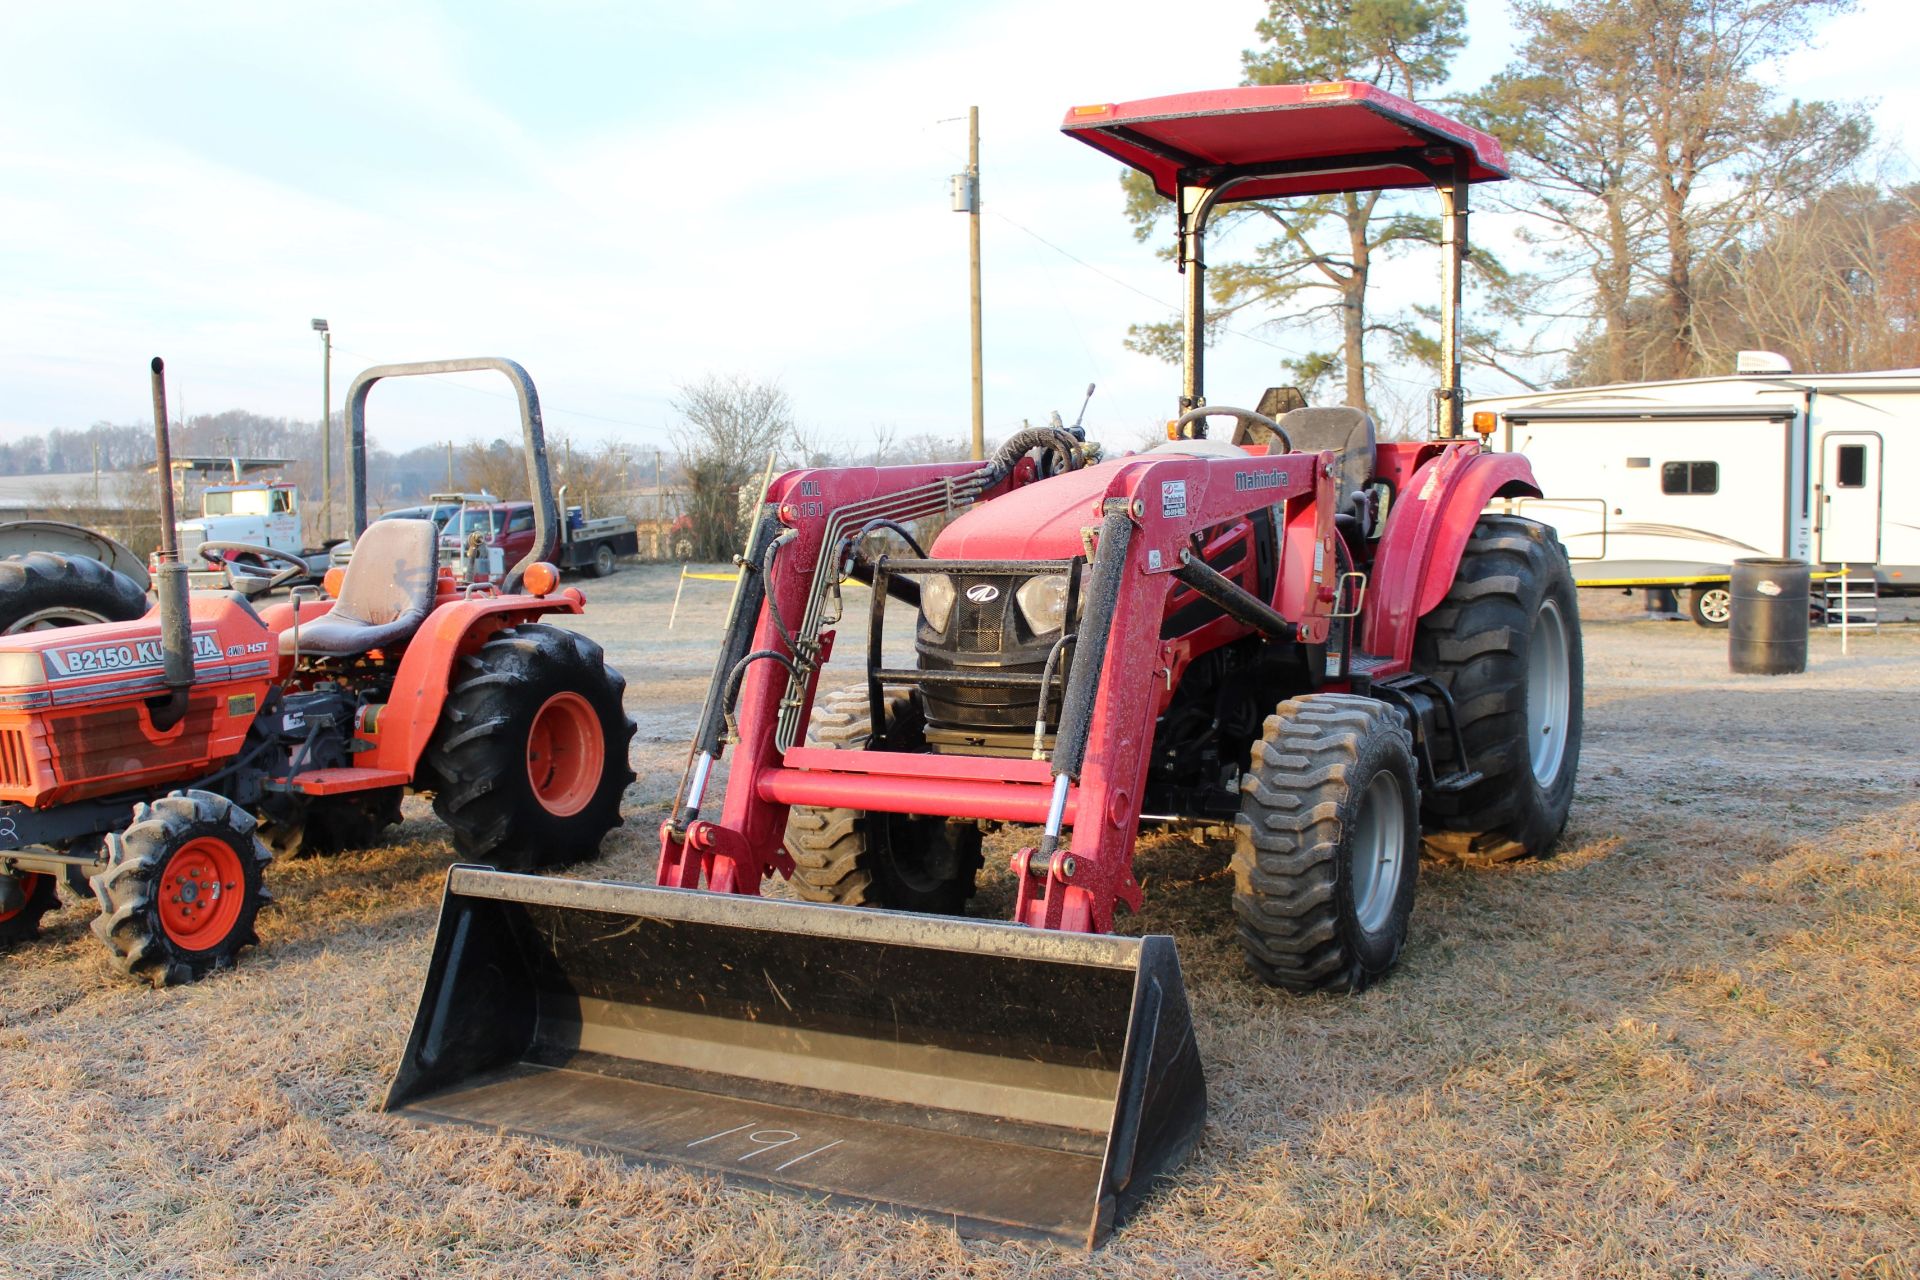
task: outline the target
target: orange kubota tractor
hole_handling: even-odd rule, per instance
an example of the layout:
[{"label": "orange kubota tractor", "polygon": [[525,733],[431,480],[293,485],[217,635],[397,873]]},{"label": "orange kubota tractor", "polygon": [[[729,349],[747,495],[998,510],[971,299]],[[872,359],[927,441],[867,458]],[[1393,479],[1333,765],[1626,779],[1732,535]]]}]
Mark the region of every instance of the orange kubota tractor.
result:
[{"label": "orange kubota tractor", "polygon": [[[157,609],[137,620],[0,636],[0,945],[32,939],[42,915],[57,904],[56,881],[100,903],[94,930],[127,972],[163,984],[191,981],[230,964],[254,935],[268,845],[323,853],[365,842],[397,819],[404,790],[429,790],[463,857],[526,870],[590,856],[619,818],[632,726],[622,708],[624,682],[587,637],[536,620],[583,610],[584,601],[541,556],[557,529],[535,387],[522,367],[490,358],[378,367],[360,374],[347,398],[356,554],[324,604],[302,596],[258,610],[236,592],[187,593],[186,570],[174,552],[163,368],[152,361],[163,534]],[[364,416],[368,391],[384,377],[490,369],[507,374],[518,392],[539,529],[534,548],[501,587],[467,584],[440,570],[432,521],[366,521]],[[265,547],[240,549],[284,564],[278,582],[307,574],[305,562]]]},{"label": "orange kubota tractor", "polygon": [[[1021,431],[985,463],[799,470],[774,480],[752,538],[683,787],[663,830],[658,889],[454,871],[419,1018],[388,1101],[408,1114],[537,1132],[663,1161],[938,1215],[973,1229],[1094,1243],[1186,1154],[1205,1118],[1205,1089],[1171,938],[1113,936],[1117,909],[1142,907],[1133,850],[1143,822],[1236,823],[1232,908],[1252,972],[1291,990],[1359,989],[1388,971],[1407,941],[1423,830],[1493,851],[1545,849],[1566,823],[1580,742],[1581,650],[1571,572],[1549,528],[1488,509],[1499,499],[1539,494],[1526,460],[1463,437],[1456,326],[1469,184],[1505,176],[1495,140],[1365,83],[1250,87],[1074,109],[1065,132],[1148,174],[1177,210],[1186,287],[1186,382],[1166,444],[1104,461],[1071,429]],[[1204,229],[1222,204],[1397,187],[1438,187],[1444,203],[1441,379],[1431,440],[1381,442],[1362,407],[1226,409],[1203,399]],[[984,825],[1038,828],[1014,857],[1011,924],[957,920],[974,891]],[[913,663],[889,665],[884,634],[889,598],[914,606]],[[835,650],[855,656],[852,688],[819,693]],[[870,612],[846,617],[841,584],[849,574],[872,584]],[[756,899],[775,873],[823,906]],[[918,546],[912,521],[950,516],[929,549]],[[731,745],[723,804],[709,817],[708,792]]]}]

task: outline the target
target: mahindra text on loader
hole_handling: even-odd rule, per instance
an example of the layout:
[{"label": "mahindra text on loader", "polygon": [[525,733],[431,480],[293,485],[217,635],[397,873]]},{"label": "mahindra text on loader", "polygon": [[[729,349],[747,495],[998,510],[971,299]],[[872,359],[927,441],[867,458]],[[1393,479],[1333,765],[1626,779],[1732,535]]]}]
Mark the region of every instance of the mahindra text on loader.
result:
[{"label": "mahindra text on loader", "polygon": [[[1565,553],[1541,524],[1488,512],[1490,502],[1538,494],[1526,460],[1462,438],[1457,323],[1469,185],[1505,176],[1495,140],[1367,84],[1251,87],[1073,109],[1065,132],[1147,173],[1177,209],[1186,301],[1185,388],[1166,444],[1102,462],[1072,430],[1022,430],[985,463],[796,470],[774,480],[752,536],[683,784],[663,832],[658,889],[454,870],[417,1020],[386,1105],[422,1119],[480,1124],[944,1218],[972,1231],[1097,1244],[1191,1148],[1205,1120],[1205,1088],[1172,939],[1113,936],[1116,907],[1141,908],[1133,845],[1142,821],[1235,822],[1233,907],[1249,965],[1261,980],[1297,991],[1358,990],[1389,970],[1406,942],[1423,830],[1481,855],[1546,849],[1565,825],[1580,744],[1582,647]],[[1302,408],[1280,415],[1207,404],[1202,383],[1205,226],[1223,203],[1428,185],[1444,202],[1443,366],[1434,439],[1383,443],[1359,407]],[[1038,836],[1011,859],[1018,886],[1010,924],[962,920],[981,861],[981,823],[1032,824]],[[914,666],[886,665],[887,600],[915,606]],[[821,693],[820,678],[836,648],[859,669],[851,687]],[[761,882],[778,872],[819,905],[758,900]],[[872,585],[872,610],[847,617],[840,584],[848,574]],[[917,545],[913,521],[951,516],[929,549]],[[725,747],[734,747],[718,813],[709,793]]]},{"label": "mahindra text on loader", "polygon": [[[557,589],[557,571],[537,553],[554,545],[556,520],[535,389],[522,367],[497,358],[377,367],[359,375],[347,399],[356,555],[345,571],[333,570],[325,608],[302,597],[259,610],[234,591],[192,593],[173,535],[169,447],[161,360],[152,364],[162,512],[157,610],[139,618],[0,636],[0,946],[30,940],[57,899],[56,880],[102,907],[93,929],[126,972],[167,985],[228,966],[253,938],[270,848],[324,853],[365,844],[395,821],[405,789],[429,790],[463,857],[529,869],[590,856],[619,818],[632,726],[622,707],[624,684],[589,638],[537,620],[584,610],[580,592]],[[386,377],[483,369],[505,372],[519,392],[529,471],[541,528],[533,548],[502,586],[464,583],[437,568],[435,524],[421,519],[365,523],[365,398]],[[284,549],[245,545],[247,552],[280,561],[274,586],[309,572],[306,560]]]}]

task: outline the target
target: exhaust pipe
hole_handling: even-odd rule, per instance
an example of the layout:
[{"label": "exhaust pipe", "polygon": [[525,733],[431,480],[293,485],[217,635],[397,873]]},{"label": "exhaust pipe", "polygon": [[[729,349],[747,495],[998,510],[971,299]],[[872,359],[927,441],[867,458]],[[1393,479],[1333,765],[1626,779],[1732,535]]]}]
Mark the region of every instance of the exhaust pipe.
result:
[{"label": "exhaust pipe", "polygon": [[850,1199],[948,1221],[967,1234],[1052,1240],[1093,1248],[1187,1155],[1205,1120],[1205,1086],[1173,940],[1061,933],[994,923],[597,882],[547,879],[461,866],[451,869],[422,1001],[383,1108],[419,1120],[543,1137],[649,1164],[688,1166],[761,1186]]},{"label": "exhaust pipe", "polygon": [[164,698],[148,702],[154,728],[168,731],[185,716],[194,679],[194,659],[191,645],[188,570],[179,560],[172,481],[171,456],[163,361],[158,355],[151,360],[151,382],[155,422],[157,463],[160,477],[160,544],[155,585],[161,622],[163,661],[163,683],[168,692]]}]

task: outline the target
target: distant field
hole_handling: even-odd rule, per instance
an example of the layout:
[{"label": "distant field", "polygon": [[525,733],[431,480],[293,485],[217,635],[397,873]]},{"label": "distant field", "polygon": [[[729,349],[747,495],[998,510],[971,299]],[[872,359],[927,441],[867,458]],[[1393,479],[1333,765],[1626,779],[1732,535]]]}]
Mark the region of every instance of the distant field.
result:
[{"label": "distant field", "polygon": [[[1231,937],[1225,845],[1163,835],[1142,841],[1148,910],[1128,928],[1177,935],[1213,1099],[1204,1145],[1174,1184],[1093,1260],[1050,1247],[960,1242],[943,1225],[848,1211],[475,1132],[413,1129],[374,1111],[412,1015],[450,846],[421,800],[385,847],[327,860],[277,862],[268,873],[278,900],[238,970],[190,988],[152,993],[115,977],[79,906],[49,917],[44,939],[0,960],[0,1276],[984,1276],[1920,1276],[1920,624],[1859,637],[1843,660],[1836,635],[1816,634],[1807,675],[1772,679],[1728,674],[1724,633],[1636,618],[1632,600],[1587,595],[1587,733],[1572,824],[1556,857],[1486,871],[1424,865],[1412,943],[1397,973],[1359,998],[1289,999],[1247,979]],[[605,642],[638,723],[627,825],[580,875],[651,882],[654,830],[671,798],[727,597],[720,584],[689,584],[677,630],[665,630],[676,568],[635,568],[584,586],[593,604],[581,628]],[[1004,916],[1011,888],[993,855],[978,911]]]}]

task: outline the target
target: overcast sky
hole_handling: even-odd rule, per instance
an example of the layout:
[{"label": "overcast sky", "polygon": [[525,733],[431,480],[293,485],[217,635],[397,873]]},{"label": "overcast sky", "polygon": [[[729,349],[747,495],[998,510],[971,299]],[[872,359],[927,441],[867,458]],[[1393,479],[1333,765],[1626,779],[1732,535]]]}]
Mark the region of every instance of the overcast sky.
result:
[{"label": "overcast sky", "polygon": [[[718,371],[779,380],[803,421],[830,439],[855,441],[882,427],[962,436],[969,418],[965,218],[948,210],[947,176],[964,166],[966,106],[981,106],[988,434],[1075,410],[1088,381],[1100,383],[1089,425],[1128,441],[1174,406],[1176,372],[1121,348],[1128,322],[1164,318],[1177,307],[1178,277],[1124,223],[1114,163],[1057,132],[1068,106],[1235,84],[1260,3],[1120,0],[979,0],[965,4],[873,0],[494,4],[5,2],[0,59],[0,432],[21,433],[146,415],[146,359],[167,357],[177,409],[317,417],[321,353],[308,320],[325,315],[335,330],[334,406],[355,371],[378,362],[494,353],[520,359],[539,383],[551,431],[665,444],[674,387]],[[1912,0],[1871,0],[1778,74],[1783,90],[1804,97],[1876,94],[1882,134],[1910,134],[1920,108],[1912,65],[1920,34]],[[369,426],[387,448],[513,432],[505,386],[468,378],[376,392]],[[1278,375],[1276,360],[1328,340],[1266,329],[1226,340],[1209,358],[1210,399],[1249,402]],[[1469,0],[1472,42],[1457,79],[1475,84],[1506,61],[1510,32],[1500,0]],[[1395,296],[1435,297],[1438,263],[1415,256],[1395,266]]]}]

